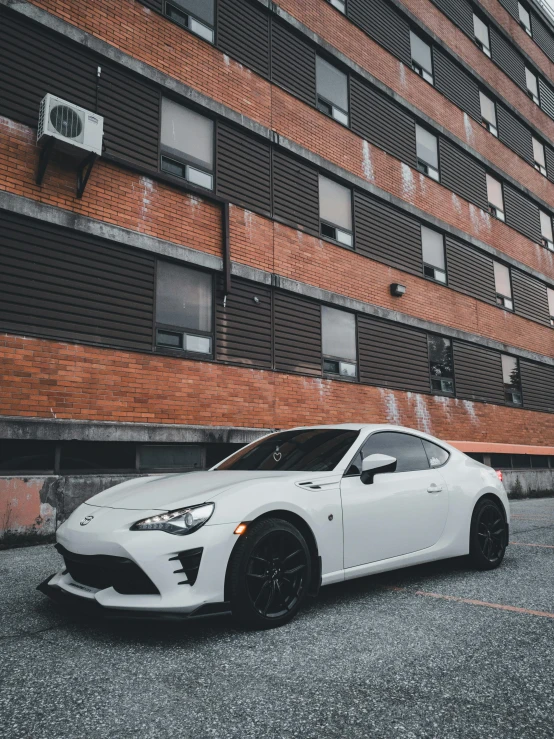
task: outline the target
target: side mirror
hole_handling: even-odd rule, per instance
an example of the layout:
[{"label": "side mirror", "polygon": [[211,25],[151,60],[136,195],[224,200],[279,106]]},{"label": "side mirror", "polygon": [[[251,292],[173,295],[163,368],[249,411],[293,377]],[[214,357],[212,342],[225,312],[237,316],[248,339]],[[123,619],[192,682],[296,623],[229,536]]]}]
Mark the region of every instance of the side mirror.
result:
[{"label": "side mirror", "polygon": [[383,454],[371,454],[363,459],[362,464],[361,482],[365,484],[372,484],[374,480],[375,475],[379,473],[393,472],[396,470],[397,462],[396,458]]}]

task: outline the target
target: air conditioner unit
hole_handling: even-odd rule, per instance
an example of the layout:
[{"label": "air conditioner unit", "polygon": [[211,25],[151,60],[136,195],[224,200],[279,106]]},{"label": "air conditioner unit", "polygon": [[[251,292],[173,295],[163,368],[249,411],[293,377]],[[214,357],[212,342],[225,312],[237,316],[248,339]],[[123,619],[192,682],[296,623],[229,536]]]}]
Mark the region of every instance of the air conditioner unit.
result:
[{"label": "air conditioner unit", "polygon": [[37,135],[37,142],[49,139],[56,139],[56,148],[64,151],[78,153],[76,150],[93,153],[98,155],[102,155],[103,123],[103,117],[53,95],[47,94],[41,102]]}]

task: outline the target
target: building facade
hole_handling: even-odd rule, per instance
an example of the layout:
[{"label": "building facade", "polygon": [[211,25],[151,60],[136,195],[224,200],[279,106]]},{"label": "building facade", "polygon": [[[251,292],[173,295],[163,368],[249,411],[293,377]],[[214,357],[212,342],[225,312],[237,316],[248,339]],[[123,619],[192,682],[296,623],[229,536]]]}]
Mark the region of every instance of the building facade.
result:
[{"label": "building facade", "polygon": [[[542,6],[530,0],[167,0],[0,0],[0,528],[5,538],[46,535],[84,498],[131,475],[204,468],[267,430],[314,423],[391,422],[423,429],[504,470],[516,492],[540,492],[554,487],[554,26]],[[102,150],[86,149],[87,126],[103,125]],[[49,120],[59,134],[36,137]]]}]

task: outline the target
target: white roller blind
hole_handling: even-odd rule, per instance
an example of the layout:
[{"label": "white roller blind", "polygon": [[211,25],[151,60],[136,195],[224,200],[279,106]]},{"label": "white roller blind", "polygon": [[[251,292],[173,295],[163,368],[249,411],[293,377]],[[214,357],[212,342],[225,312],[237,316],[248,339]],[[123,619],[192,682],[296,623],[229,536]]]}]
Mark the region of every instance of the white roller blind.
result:
[{"label": "white roller blind", "polygon": [[531,30],[530,16],[528,11],[518,2],[518,6],[519,18],[527,29]]},{"label": "white roller blind", "polygon": [[445,256],[443,235],[429,228],[421,226],[422,244],[422,249],[423,261],[427,264],[431,265],[445,272]]},{"label": "white roller blind", "polygon": [[316,83],[317,93],[336,106],[344,111],[348,111],[348,91],[347,76],[338,69],[320,57],[316,57]]},{"label": "white roller blind", "polygon": [[411,52],[412,59],[425,70],[431,74],[432,72],[431,50],[430,46],[410,30]]},{"label": "white roller blind", "polygon": [[512,386],[516,382],[517,384],[517,379],[516,379],[518,366],[516,358],[506,355],[502,355],[502,359],[503,381],[505,385]]},{"label": "white roller blind", "polygon": [[206,273],[168,262],[159,261],[157,267],[156,316],[156,322],[183,328],[208,332],[212,326],[212,276]]},{"label": "white roller blind", "polygon": [[327,178],[319,175],[319,198],[320,218],[348,231],[352,231],[352,209],[351,190]]},{"label": "white roller blind", "polygon": [[550,241],[554,241],[553,235],[552,224],[552,220],[550,216],[546,212],[540,211],[541,234],[545,238]]},{"label": "white roller blind", "polygon": [[536,76],[527,68],[525,68],[526,82],[528,90],[532,92],[536,96],[538,97],[538,93],[537,80]]},{"label": "white roller blind", "polygon": [[209,170],[213,170],[213,122],[209,119],[164,97],[162,101],[162,114],[161,141],[162,147],[166,152],[175,156],[180,156],[191,162]]},{"label": "white roller blind", "polygon": [[512,295],[510,277],[510,272],[508,267],[498,262],[494,262],[494,269],[496,292],[503,296],[510,298]]},{"label": "white roller blind", "polygon": [[480,104],[482,117],[489,123],[497,127],[496,114],[494,101],[485,95],[480,91]]},{"label": "white roller blind", "polygon": [[488,202],[502,211],[504,211],[504,207],[502,190],[502,186],[500,182],[487,174],[486,176],[487,186]]},{"label": "white roller blind", "polygon": [[214,0],[172,0],[173,4],[179,6],[197,17],[211,26],[214,26]]},{"label": "white roller blind", "polygon": [[438,169],[437,137],[416,124],[416,141],[417,155],[419,159],[437,169]]},{"label": "white roller blind", "polygon": [[546,168],[544,145],[532,136],[533,153],[535,161]]},{"label": "white roller blind", "polygon": [[486,48],[490,47],[488,26],[477,16],[474,13],[473,18],[474,32],[475,36]]},{"label": "white roller blind", "polygon": [[322,305],[322,347],[323,355],[357,362],[356,341],[356,320],[354,314]]},{"label": "white roller blind", "polygon": [[548,300],[550,316],[554,318],[554,289],[548,288],[547,287],[548,296]]}]

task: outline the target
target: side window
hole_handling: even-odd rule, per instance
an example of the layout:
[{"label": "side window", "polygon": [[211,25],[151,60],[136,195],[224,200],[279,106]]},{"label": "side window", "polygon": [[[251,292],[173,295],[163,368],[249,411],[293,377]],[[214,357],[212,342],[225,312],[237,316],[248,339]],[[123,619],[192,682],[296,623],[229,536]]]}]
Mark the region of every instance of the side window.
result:
[{"label": "side window", "polygon": [[446,450],[430,441],[423,439],[422,442],[429,461],[429,467],[434,468],[444,465],[448,461],[450,454]]},{"label": "side window", "polygon": [[554,289],[550,288],[547,288],[548,300],[550,319],[551,326],[554,326]]},{"label": "side window", "polygon": [[539,100],[537,78],[535,74],[525,66],[525,71],[527,90],[529,96],[535,104],[539,105]]},{"label": "side window", "polygon": [[489,204],[489,211],[493,216],[502,221],[505,221],[503,194],[501,182],[497,180],[488,174],[486,176],[488,202]]},{"label": "side window", "polygon": [[214,127],[213,121],[199,114],[168,99],[164,98],[162,102],[161,146],[161,167],[163,171],[186,179],[191,183],[210,190],[213,189]]},{"label": "side window", "polygon": [[508,310],[513,311],[514,307],[513,302],[510,271],[508,267],[498,262],[493,263],[494,268],[496,295],[496,301],[498,305]]},{"label": "side window", "polygon": [[545,156],[545,152],[543,144],[532,136],[532,142],[534,161],[534,166],[543,176],[547,176]]},{"label": "side window", "polygon": [[496,137],[498,137],[498,130],[497,125],[496,110],[494,101],[483,93],[480,91],[480,106],[483,126]]},{"label": "side window", "polygon": [[438,154],[437,137],[425,129],[416,124],[416,149],[418,164],[418,169],[426,174],[434,180],[439,181],[439,167]]},{"label": "side window", "polygon": [[422,247],[423,269],[425,276],[444,284],[446,283],[446,267],[445,256],[444,239],[443,234],[423,226],[421,227]]},{"label": "side window", "polygon": [[521,381],[520,376],[519,363],[517,358],[504,354],[501,356],[502,360],[503,380],[506,403],[521,406],[522,404]]},{"label": "side window", "polygon": [[319,197],[320,231],[321,235],[349,247],[353,247],[352,220],[352,193],[350,189],[321,175],[319,175]]},{"label": "side window", "polygon": [[361,458],[377,453],[389,455],[397,459],[397,465],[396,472],[402,472],[429,469],[429,463],[420,437],[399,432],[377,432],[369,437],[361,451]]},{"label": "side window", "polygon": [[322,58],[318,56],[316,58],[316,78],[317,106],[319,110],[332,117],[344,125],[348,126],[349,122],[348,109],[348,76]]},{"label": "side window", "polygon": [[213,286],[212,275],[169,262],[158,261],[157,266],[156,309],[156,341],[158,346],[179,350],[201,355],[211,355],[213,342],[213,320],[212,316]]},{"label": "side window", "polygon": [[489,30],[487,24],[482,21],[477,15],[473,14],[474,38],[476,45],[490,58],[491,56],[489,34]]},{"label": "side window", "polygon": [[431,47],[418,36],[410,30],[410,37],[412,64],[412,69],[421,77],[431,84],[434,84],[431,50]]},{"label": "side window", "polygon": [[540,211],[540,215],[541,233],[543,240],[543,245],[550,250],[554,252],[554,243],[552,223],[552,219],[550,215],[544,211]]},{"label": "side window", "polygon": [[356,321],[355,314],[325,306],[321,306],[322,334],[323,370],[325,374],[332,374],[354,379],[357,377]]},{"label": "side window", "polygon": [[454,395],[454,388],[452,347],[451,340],[440,336],[428,335],[429,365],[431,388],[434,393],[450,395]]},{"label": "side window", "polygon": [[214,6],[215,0],[168,0],[165,5],[165,12],[168,17],[187,28],[192,32],[211,43],[214,43],[214,27],[215,23],[214,12]]},{"label": "side window", "polygon": [[527,9],[518,1],[518,12],[520,25],[525,29],[529,36],[532,36],[531,24],[530,15]]}]

